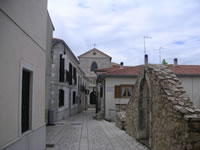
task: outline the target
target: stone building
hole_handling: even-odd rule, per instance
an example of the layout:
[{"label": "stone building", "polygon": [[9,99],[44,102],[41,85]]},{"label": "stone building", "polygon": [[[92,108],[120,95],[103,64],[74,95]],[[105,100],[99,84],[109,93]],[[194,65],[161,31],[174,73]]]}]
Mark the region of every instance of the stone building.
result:
[{"label": "stone building", "polygon": [[[128,91],[128,88],[131,89],[131,85],[135,86],[134,85],[138,75],[142,69],[144,65],[134,66],[122,66],[116,65],[118,66],[113,66],[109,68],[97,69],[96,72],[98,75],[98,80],[97,78],[98,83],[97,86],[99,90],[97,94],[98,100],[98,105],[99,111],[106,119],[110,119],[115,120],[116,112],[124,110],[129,100],[129,96],[123,96],[123,90],[130,93],[133,93]],[[179,60],[175,59],[174,61],[174,65],[169,65],[169,67],[177,76],[180,80],[186,92],[186,93],[190,98],[196,107],[200,108],[200,65],[178,65],[177,61]],[[103,94],[100,93],[103,92]]]},{"label": "stone building", "polygon": [[141,142],[147,146],[154,150],[200,150],[200,109],[196,109],[190,99],[185,93],[184,89],[180,81],[177,77],[171,70],[169,67],[162,65],[146,65],[141,71],[136,81],[133,92],[133,95],[129,102],[127,106],[126,117],[126,130],[128,134],[134,137]]},{"label": "stone building", "polygon": [[[48,64],[50,68],[50,76],[49,81],[50,79],[50,95],[48,100],[47,109],[52,111],[54,115],[52,116],[54,121],[59,121],[64,119],[72,115],[81,111],[84,102],[86,98],[86,94],[85,91],[88,79],[83,82],[80,79],[84,78],[85,74],[84,73],[80,68],[78,59],[76,57],[64,41],[60,39],[56,39],[54,38],[52,43],[51,52],[49,59],[50,64]],[[80,86],[83,86],[84,83],[84,90],[80,91]]]},{"label": "stone building", "polygon": [[52,37],[53,27],[49,18],[47,8],[47,0],[42,0],[38,1],[32,0],[20,0],[16,1],[10,0],[1,0],[0,3],[0,69],[1,67],[0,76],[0,100],[0,149],[9,150],[45,150],[46,137],[45,114],[45,81],[46,55],[49,49],[48,45],[51,41]]},{"label": "stone building", "polygon": [[111,60],[112,58],[106,54],[95,48],[93,48],[85,53],[79,56],[78,56],[80,63],[80,68],[85,72],[86,76],[89,80],[89,85],[88,85],[90,97],[89,96],[88,104],[92,104],[92,105],[96,104],[96,81],[97,77],[94,71],[95,71],[95,69],[103,68],[107,68],[112,66]]}]

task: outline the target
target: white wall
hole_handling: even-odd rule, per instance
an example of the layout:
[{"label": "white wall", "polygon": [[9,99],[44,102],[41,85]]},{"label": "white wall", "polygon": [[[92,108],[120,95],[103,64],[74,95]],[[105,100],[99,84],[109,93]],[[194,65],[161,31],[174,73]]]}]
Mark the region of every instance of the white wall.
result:
[{"label": "white wall", "polygon": [[115,104],[127,104],[129,100],[129,98],[119,98],[115,99],[115,85],[126,84],[134,84],[136,80],[136,78],[121,78],[117,77],[119,78],[106,78],[105,81],[105,118],[109,118],[107,119],[114,118],[115,116]]},{"label": "white wall", "polygon": [[[20,130],[20,111],[21,113],[20,104],[20,96],[21,92],[20,88],[20,79],[21,71],[20,73],[21,61],[25,63],[30,65],[34,70],[34,78],[33,107],[32,125],[32,130],[38,129],[45,124],[45,69],[46,53],[45,55],[46,47],[46,35],[47,17],[46,0],[35,1],[31,0],[22,0],[16,1],[6,0],[2,0],[0,3],[0,70],[1,68],[0,75],[0,119],[0,147],[14,141],[15,140],[22,137]],[[19,25],[18,27],[16,23]],[[7,17],[10,16],[11,18]]]},{"label": "white wall", "polygon": [[188,95],[193,102],[196,107],[200,108],[200,77],[179,77],[179,78],[181,81],[184,88],[185,91],[186,89],[186,94],[188,94]]}]

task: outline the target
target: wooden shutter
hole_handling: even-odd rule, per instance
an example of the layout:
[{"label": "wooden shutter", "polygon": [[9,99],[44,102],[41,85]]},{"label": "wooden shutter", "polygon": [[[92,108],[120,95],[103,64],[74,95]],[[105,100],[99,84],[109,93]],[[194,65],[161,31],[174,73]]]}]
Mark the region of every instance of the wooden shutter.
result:
[{"label": "wooden shutter", "polygon": [[120,98],[121,96],[121,87],[122,86],[118,85],[116,86],[115,87],[115,98]]},{"label": "wooden shutter", "polygon": [[65,65],[64,67],[65,63],[65,59],[63,58],[62,57],[62,53],[60,56],[60,69],[59,74],[60,72],[59,78],[60,82],[64,82],[64,71]]},{"label": "wooden shutter", "polygon": [[73,64],[69,63],[69,85],[72,85],[72,65]]}]

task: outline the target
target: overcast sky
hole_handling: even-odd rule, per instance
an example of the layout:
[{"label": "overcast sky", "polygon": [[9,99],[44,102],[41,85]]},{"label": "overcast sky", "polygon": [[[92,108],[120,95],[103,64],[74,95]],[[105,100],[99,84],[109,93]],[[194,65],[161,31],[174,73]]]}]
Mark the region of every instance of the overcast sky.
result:
[{"label": "overcast sky", "polygon": [[48,0],[48,9],[55,28],[54,37],[63,39],[69,46],[76,56],[78,56],[94,47],[94,43],[96,44],[96,48],[104,52],[112,57],[112,61],[117,63],[124,62],[124,65],[136,65],[144,63],[144,36],[152,37],[152,39],[146,39],[146,48],[150,63],[160,63],[159,54],[159,48],[162,47],[161,52],[161,59],[165,59],[169,63],[173,63],[173,59],[178,57],[179,64],[200,64],[200,0]]}]

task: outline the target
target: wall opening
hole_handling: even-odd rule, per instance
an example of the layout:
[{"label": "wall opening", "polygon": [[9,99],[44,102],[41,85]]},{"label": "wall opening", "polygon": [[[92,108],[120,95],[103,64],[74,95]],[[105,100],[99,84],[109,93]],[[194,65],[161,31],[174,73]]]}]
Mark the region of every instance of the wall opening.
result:
[{"label": "wall opening", "polygon": [[150,138],[150,97],[149,88],[146,79],[143,79],[140,86],[140,95],[138,105],[138,139],[139,141],[147,146],[150,146],[149,142]]},{"label": "wall opening", "polygon": [[92,93],[91,91],[90,98],[90,104],[96,104],[96,92],[94,90]]},{"label": "wall opening", "polygon": [[63,89],[59,89],[59,107],[63,107],[64,105],[64,90]]},{"label": "wall opening", "polygon": [[91,65],[91,71],[96,71],[94,70],[98,69],[97,63],[95,62],[94,61]]},{"label": "wall opening", "polygon": [[22,95],[21,99],[22,97],[21,110],[21,132],[23,133],[29,130],[30,130],[31,126],[31,116],[32,112],[31,107],[32,103],[31,105],[31,93],[32,95],[31,89],[32,91],[31,84],[31,74],[33,74],[29,71],[24,69],[22,71]]}]

